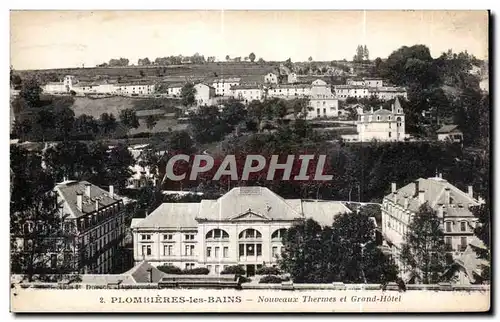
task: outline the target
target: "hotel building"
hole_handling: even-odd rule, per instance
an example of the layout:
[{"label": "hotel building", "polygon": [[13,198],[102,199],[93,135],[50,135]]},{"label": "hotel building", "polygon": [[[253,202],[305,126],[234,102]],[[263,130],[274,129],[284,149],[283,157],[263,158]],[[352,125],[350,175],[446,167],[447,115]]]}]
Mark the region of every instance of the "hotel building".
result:
[{"label": "hotel building", "polygon": [[231,190],[216,200],[203,200],[199,203],[164,203],[145,218],[139,221],[135,220],[132,228],[134,243],[134,257],[136,265],[144,260],[155,266],[170,264],[185,269],[197,267],[207,267],[211,274],[218,274],[227,266],[240,264],[245,266],[248,275],[253,275],[257,269],[264,265],[275,266],[283,248],[282,237],[284,232],[295,223],[311,218],[323,225],[331,225],[338,214],[351,212],[342,202],[330,201],[291,199],[284,199],[267,188],[261,187],[238,187]]}]

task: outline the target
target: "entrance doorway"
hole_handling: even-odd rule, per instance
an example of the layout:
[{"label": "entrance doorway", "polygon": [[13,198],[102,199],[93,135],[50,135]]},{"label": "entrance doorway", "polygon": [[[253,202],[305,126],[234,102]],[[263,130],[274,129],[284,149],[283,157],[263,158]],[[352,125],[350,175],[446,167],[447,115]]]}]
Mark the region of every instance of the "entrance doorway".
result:
[{"label": "entrance doorway", "polygon": [[247,278],[248,277],[255,276],[255,265],[246,265]]}]

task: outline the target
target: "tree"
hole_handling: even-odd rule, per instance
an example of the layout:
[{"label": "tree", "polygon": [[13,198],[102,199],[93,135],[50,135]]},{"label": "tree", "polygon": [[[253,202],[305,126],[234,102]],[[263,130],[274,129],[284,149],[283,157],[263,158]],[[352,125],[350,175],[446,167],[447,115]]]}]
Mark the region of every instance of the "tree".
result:
[{"label": "tree", "polygon": [[147,57],[143,59],[139,59],[137,64],[140,66],[147,66],[151,64],[150,59],[149,61],[149,57],[148,59]]},{"label": "tree", "polygon": [[365,61],[369,61],[369,51],[366,45],[364,45],[363,50],[363,60]]},{"label": "tree", "polygon": [[25,80],[22,85],[19,94],[20,98],[22,98],[29,106],[30,107],[36,107],[39,105],[40,101],[40,96],[42,92],[43,91],[38,82],[35,78],[32,78]]},{"label": "tree", "polygon": [[312,62],[313,60],[313,59],[311,55],[308,59],[309,62]]},{"label": "tree", "polygon": [[155,127],[158,120],[158,118],[156,116],[152,115],[148,115],[146,118],[146,125],[149,130],[151,130]]},{"label": "tree", "polygon": [[194,152],[194,143],[191,137],[187,131],[173,131],[170,135],[167,141],[168,142],[168,146],[170,150],[177,154],[190,154]]},{"label": "tree", "polygon": [[141,77],[144,77],[145,75],[144,71],[142,70],[141,69],[139,73]]},{"label": "tree", "polygon": [[229,61],[230,60],[230,56],[228,55],[225,56],[226,61]]},{"label": "tree", "polygon": [[294,225],[287,230],[283,239],[283,244],[285,249],[282,253],[279,263],[282,270],[290,274],[295,283],[316,283],[325,275],[320,264],[323,254],[324,244],[321,243],[321,238],[322,228],[317,222],[312,219]]},{"label": "tree", "polygon": [[419,209],[408,226],[407,232],[404,237],[404,242],[401,249],[401,260],[404,267],[403,271],[409,271],[416,280],[423,284],[433,284],[443,282],[444,277],[442,275],[445,269],[446,261],[446,250],[444,242],[444,234],[440,226],[441,221],[436,212],[425,202]]},{"label": "tree", "polygon": [[225,107],[222,111],[221,115],[221,119],[233,128],[238,124],[246,118],[247,112],[244,105],[240,102],[235,100],[229,100]]},{"label": "tree", "polygon": [[383,253],[376,245],[374,236],[375,232],[375,225],[370,218],[362,214],[339,214],[331,226],[322,227],[312,219],[296,224],[286,231],[283,241],[285,249],[279,262],[281,267],[285,272],[290,273],[294,283],[328,283],[340,281],[347,283],[382,283],[395,280],[397,276],[397,269],[393,261]]},{"label": "tree", "polygon": [[14,74],[14,71],[11,65],[10,70],[10,81],[11,87],[17,90],[21,88],[22,83],[22,79],[21,78],[18,74]]},{"label": "tree", "polygon": [[195,88],[193,83],[189,82],[188,82],[182,87],[181,92],[181,102],[184,106],[188,107],[193,105],[195,103],[196,97],[195,99],[196,92],[196,88]]},{"label": "tree", "polygon": [[263,58],[261,58],[263,57],[259,58],[258,63],[264,63],[265,62]]},{"label": "tree", "polygon": [[125,184],[132,174],[132,172],[129,167],[135,164],[134,158],[125,144],[119,144],[112,149],[107,155],[106,164],[107,172],[106,177],[108,184],[112,184],[118,187],[118,189],[122,189],[127,185]]},{"label": "tree", "polygon": [[478,257],[479,258],[487,261],[490,265],[482,265],[481,270],[480,276],[477,276],[481,282],[491,280],[491,274],[490,270],[491,264],[491,256],[490,252],[491,246],[491,214],[489,196],[485,203],[479,206],[473,207],[473,213],[476,218],[478,218],[478,222],[474,231],[475,236],[479,238],[483,242],[484,247],[473,247]]},{"label": "tree", "polygon": [[251,53],[250,53],[248,57],[249,57],[250,60],[253,64],[254,60],[255,62],[256,56],[253,52]]},{"label": "tree", "polygon": [[115,130],[117,126],[117,123],[115,118],[113,114],[111,113],[102,113],[100,117],[100,122],[99,124],[103,132],[107,134]]},{"label": "tree", "polygon": [[127,127],[129,129],[134,128],[138,128],[140,124],[135,111],[132,109],[125,109],[120,112],[119,116],[121,123]]}]

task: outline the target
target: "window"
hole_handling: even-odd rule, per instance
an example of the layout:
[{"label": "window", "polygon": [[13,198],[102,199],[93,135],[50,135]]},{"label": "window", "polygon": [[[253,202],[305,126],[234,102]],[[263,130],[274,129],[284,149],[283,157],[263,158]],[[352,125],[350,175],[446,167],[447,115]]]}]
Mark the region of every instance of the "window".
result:
[{"label": "window", "polygon": [[212,271],[212,266],[211,265],[207,265],[207,268],[209,271],[210,274]]},{"label": "window", "polygon": [[172,240],[173,238],[173,234],[164,234],[163,237],[164,240]]},{"label": "window", "polygon": [[141,236],[141,240],[145,241],[147,240],[151,240],[151,235],[147,235],[143,234]]},{"label": "window", "polygon": [[461,237],[461,241],[460,250],[463,251],[467,248],[467,237]]},{"label": "window", "polygon": [[207,258],[211,257],[211,247],[207,247],[206,250],[206,254]]},{"label": "window", "polygon": [[51,254],[51,268],[56,268],[57,266],[57,254]]},{"label": "window", "polygon": [[244,244],[240,244],[239,247],[239,254],[240,258],[242,256],[244,256],[244,246],[245,246]]},{"label": "window", "polygon": [[151,245],[143,245],[142,248],[142,255],[145,256],[150,256],[152,252],[151,251]]},{"label": "window", "polygon": [[446,232],[451,232],[452,228],[451,230],[451,222],[447,222],[445,223],[446,227]]},{"label": "window", "polygon": [[251,239],[256,238],[262,238],[262,234],[258,231],[254,229],[250,228],[245,230],[239,234],[239,238]]},{"label": "window", "polygon": [[277,230],[272,233],[271,239],[275,240],[277,239],[281,239],[283,238],[285,233],[286,233],[286,229],[284,228],[282,228]]},{"label": "window", "polygon": [[206,239],[225,239],[229,238],[229,236],[227,232],[223,230],[219,229],[213,229],[206,234]]},{"label": "window", "polygon": [[278,247],[274,246],[272,248],[272,257],[274,258],[278,257]]},{"label": "window", "polygon": [[194,240],[195,235],[193,234],[185,234],[185,240]]},{"label": "window", "polygon": [[215,274],[219,274],[220,269],[220,265],[215,265]]},{"label": "window", "polygon": [[172,254],[173,246],[171,245],[164,245],[164,251],[163,255],[166,256],[171,256],[173,253]]},{"label": "window", "polygon": [[214,254],[215,258],[219,258],[219,252],[220,248],[219,247],[215,247],[215,249]]},{"label": "window", "polygon": [[452,237],[445,237],[445,245],[447,249],[451,251],[453,250],[452,245]]},{"label": "window", "polygon": [[254,245],[250,244],[247,244],[246,247],[246,255],[249,256],[254,256],[255,254],[255,250]]},{"label": "window", "polygon": [[186,263],[185,265],[185,269],[187,270],[194,269],[194,263]]},{"label": "window", "polygon": [[462,232],[465,232],[466,230],[466,222],[461,222],[460,224],[460,228]]},{"label": "window", "polygon": [[185,248],[185,256],[193,256],[194,254],[194,245],[186,245]]},{"label": "window", "polygon": [[388,137],[391,138],[392,132],[388,132]]},{"label": "window", "polygon": [[228,247],[223,247],[223,257],[226,258],[228,257]]}]

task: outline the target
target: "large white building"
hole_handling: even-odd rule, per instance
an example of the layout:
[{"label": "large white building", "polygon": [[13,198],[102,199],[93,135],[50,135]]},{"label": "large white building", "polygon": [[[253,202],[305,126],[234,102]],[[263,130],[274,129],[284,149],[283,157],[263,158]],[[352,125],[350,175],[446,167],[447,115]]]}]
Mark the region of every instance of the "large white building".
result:
[{"label": "large white building", "polygon": [[[405,115],[398,98],[397,97],[390,111],[386,110],[381,107],[377,110],[373,111],[373,107],[370,111],[363,112],[360,108],[358,112],[357,131],[357,135],[353,141],[365,142],[374,140],[383,141],[403,141],[408,137],[405,131]],[[344,138],[351,139],[351,136],[345,135]]]},{"label": "large white building", "polygon": [[309,108],[313,110],[308,112],[306,119],[321,118],[338,117],[339,112],[338,99],[331,97],[327,98],[315,97],[311,97],[309,100]]},{"label": "large white building", "polygon": [[203,200],[199,203],[164,203],[145,218],[135,223],[133,228],[134,244],[134,256],[136,264],[144,260],[156,266],[169,264],[185,269],[197,267],[207,267],[212,274],[219,274],[226,266],[239,264],[244,265],[249,275],[254,274],[256,269],[264,265],[275,266],[283,248],[282,239],[284,231],[295,223],[311,218],[323,225],[331,225],[338,214],[351,212],[342,202],[293,199],[283,199],[265,187],[237,187],[216,200]]},{"label": "large white building", "polygon": [[259,100],[259,101],[263,99],[263,92],[262,88],[258,85],[254,84],[244,84],[240,85],[236,85],[231,88],[231,96],[238,100],[242,101],[243,103],[248,104],[254,100]]},{"label": "large white building", "polygon": [[199,83],[193,86],[196,91],[195,96],[195,101],[197,106],[203,106],[210,105],[213,103],[213,99],[215,96],[215,90],[213,87],[203,83]]},{"label": "large white building", "polygon": [[241,79],[239,78],[222,78],[220,79],[215,79],[212,84],[212,87],[215,88],[215,95],[220,96],[231,96],[232,92],[231,87],[240,85],[240,83]]},{"label": "large white building", "polygon": [[438,175],[432,178],[421,178],[398,189],[396,183],[392,183],[391,193],[384,197],[382,205],[382,233],[386,243],[390,248],[394,258],[401,269],[405,271],[399,259],[401,247],[404,242],[404,237],[408,230],[408,226],[421,206],[426,203],[435,211],[441,221],[446,245],[454,258],[461,256],[474,237],[474,230],[477,219],[471,212],[471,207],[480,205],[479,199],[474,198],[473,187],[469,186],[467,192],[462,191]]},{"label": "large white building", "polygon": [[286,99],[303,98],[311,96],[311,85],[307,84],[282,84],[268,87],[267,92],[267,96],[271,98],[274,97]]}]

